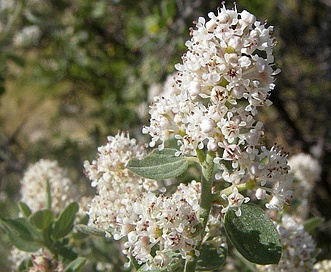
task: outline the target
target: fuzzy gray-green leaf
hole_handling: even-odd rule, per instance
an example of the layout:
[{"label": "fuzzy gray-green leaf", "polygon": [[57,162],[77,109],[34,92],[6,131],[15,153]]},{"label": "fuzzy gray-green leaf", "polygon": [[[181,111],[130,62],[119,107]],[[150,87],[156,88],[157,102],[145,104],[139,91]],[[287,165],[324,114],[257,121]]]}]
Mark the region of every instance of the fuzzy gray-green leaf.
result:
[{"label": "fuzzy gray-green leaf", "polygon": [[75,226],[75,230],[77,230],[77,231],[85,234],[98,236],[103,237],[105,237],[105,232],[99,229],[87,226],[82,224],[79,224]]},{"label": "fuzzy gray-green leaf", "polygon": [[241,206],[241,216],[237,216],[234,209],[229,209],[224,218],[224,228],[229,239],[236,248],[245,258],[251,262],[264,265],[269,264],[276,264],[279,262],[281,255],[281,245],[279,235],[271,219],[267,217],[264,211],[256,205],[250,204],[245,204]]},{"label": "fuzzy gray-green leaf", "polygon": [[151,179],[158,180],[167,179],[176,177],[180,175],[186,171],[188,167],[188,158],[181,156],[176,156],[175,153],[178,152],[176,149],[166,149],[162,150],[156,150],[146,157],[140,160],[138,159],[132,159],[128,164],[128,169],[139,176]]}]

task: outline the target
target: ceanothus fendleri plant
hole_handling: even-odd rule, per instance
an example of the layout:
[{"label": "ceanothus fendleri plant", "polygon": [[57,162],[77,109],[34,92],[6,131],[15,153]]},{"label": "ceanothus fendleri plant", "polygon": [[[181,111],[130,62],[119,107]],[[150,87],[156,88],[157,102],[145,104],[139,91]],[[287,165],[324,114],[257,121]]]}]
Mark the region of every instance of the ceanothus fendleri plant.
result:
[{"label": "ceanothus fendleri plant", "polygon": [[[109,136],[105,145],[99,147],[95,161],[84,161],[84,172],[97,192],[88,205],[81,203],[87,209],[88,221],[82,215],[71,191],[72,185],[55,161],[41,160],[27,171],[22,181],[20,217],[16,219],[7,219],[0,217],[0,226],[6,230],[13,245],[20,250],[29,252],[19,267],[18,271],[80,271],[89,260],[78,255],[73,242],[82,233],[99,236],[118,241],[128,261],[127,268],[137,271],[219,271],[226,267],[227,256],[234,248],[259,271],[313,271],[316,251],[314,242],[301,223],[288,216],[271,217],[288,205],[292,195],[293,177],[287,162],[287,155],[276,145],[268,149],[263,143],[263,123],[256,119],[259,108],[271,106],[269,96],[275,85],[275,77],[280,71],[274,68],[273,48],[277,42],[272,35],[273,27],[259,21],[247,11],[238,12],[236,7],[228,10],[223,3],[216,13],[210,12],[207,20],[201,16],[190,31],[191,39],[186,42],[187,51],[182,57],[182,63],[176,65],[177,72],[167,90],[154,98],[150,108],[150,124],[142,128],[142,132],[152,137],[149,144],[144,145],[131,138],[128,132],[120,132],[114,136]],[[194,179],[187,175],[194,167]],[[278,224],[272,218],[282,219],[282,225]],[[43,195],[39,202],[35,195]]]},{"label": "ceanothus fendleri plant", "polygon": [[[212,270],[220,268],[225,262],[229,241],[249,261],[259,264],[277,264],[281,256],[281,245],[279,235],[272,221],[260,207],[249,202],[262,202],[268,210],[281,210],[284,203],[288,205],[291,194],[292,176],[288,174],[287,155],[276,146],[268,149],[262,144],[263,124],[255,119],[259,107],[266,107],[272,104],[268,98],[275,85],[275,77],[280,71],[274,68],[273,48],[277,42],[272,35],[273,27],[256,20],[255,16],[246,11],[238,12],[236,7],[228,9],[223,5],[215,14],[210,11],[207,22],[202,16],[195,23],[196,27],[190,30],[191,39],[186,42],[188,50],[182,57],[182,63],[175,66],[178,72],[174,77],[172,88],[163,95],[155,97],[150,108],[150,125],[143,127],[143,133],[151,136],[150,147],[158,147],[150,153],[127,134],[122,132],[113,137],[109,137],[107,145],[100,147],[96,160],[84,164],[86,173],[97,191],[89,210],[89,226],[103,231],[114,239],[123,241],[124,252],[138,271],[176,271]],[[184,184],[180,182],[180,175],[186,172],[190,164],[195,164],[201,171],[201,180]],[[158,187],[158,182],[170,178],[178,187],[171,195],[164,186]],[[167,142],[176,142],[172,148],[167,148]]]}]

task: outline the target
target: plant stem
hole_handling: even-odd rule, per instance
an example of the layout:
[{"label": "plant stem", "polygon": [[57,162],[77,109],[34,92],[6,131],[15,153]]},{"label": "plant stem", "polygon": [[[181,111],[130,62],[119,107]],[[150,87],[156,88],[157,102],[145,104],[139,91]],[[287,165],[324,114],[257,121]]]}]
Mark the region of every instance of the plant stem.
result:
[{"label": "plant stem", "polygon": [[[213,160],[215,157],[215,152],[208,151],[206,157],[200,155],[199,158],[203,158],[203,161],[200,161],[202,167],[201,188],[200,211],[200,219],[202,220],[203,230],[201,234],[200,239],[195,250],[199,250],[202,243],[203,238],[205,235],[205,231],[207,224],[212,204],[212,195],[213,173],[214,164]],[[194,272],[197,264],[198,258],[193,250],[190,255],[191,258],[187,259],[184,272]]]},{"label": "plant stem", "polygon": [[52,206],[51,190],[50,184],[48,179],[47,181],[46,179],[46,205],[47,209],[49,209],[50,210]]}]

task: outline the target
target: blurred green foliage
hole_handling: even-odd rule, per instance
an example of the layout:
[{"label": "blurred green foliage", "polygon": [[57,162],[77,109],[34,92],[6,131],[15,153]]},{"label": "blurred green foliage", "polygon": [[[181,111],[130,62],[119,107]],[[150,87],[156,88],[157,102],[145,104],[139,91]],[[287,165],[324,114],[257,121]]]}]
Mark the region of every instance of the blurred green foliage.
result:
[{"label": "blurred green foliage", "polygon": [[[42,157],[52,157],[70,169],[72,177],[87,187],[82,175],[82,162],[93,157],[95,148],[105,141],[105,135],[115,134],[119,130],[129,130],[137,139],[144,140],[139,135],[142,125],[148,123],[148,91],[154,85],[164,82],[168,74],[174,72],[174,64],[181,61],[180,56],[186,51],[184,44],[189,37],[189,28],[199,16],[206,16],[209,11],[217,12],[218,1],[180,0],[143,1],[115,0],[0,0],[0,123],[0,189],[3,196],[0,200],[0,213],[16,213],[18,211],[9,204],[12,199],[17,199],[18,181],[29,162],[34,162]],[[320,258],[330,258],[331,231],[330,226],[331,213],[327,205],[331,199],[331,41],[331,2],[327,0],[242,0],[237,3],[239,10],[246,9],[256,15],[259,20],[268,19],[268,23],[274,25],[278,44],[276,51],[276,63],[282,70],[271,98],[275,104],[261,115],[270,144],[277,142],[292,154],[299,151],[309,152],[319,159],[323,169],[321,180],[316,187],[311,206],[311,213],[327,219],[317,235],[319,245],[323,250]],[[0,268],[8,269],[5,258],[0,259]],[[0,247],[0,255],[6,256],[6,248]],[[5,238],[1,237],[2,243],[6,244]],[[227,0],[228,7],[234,4]]]}]

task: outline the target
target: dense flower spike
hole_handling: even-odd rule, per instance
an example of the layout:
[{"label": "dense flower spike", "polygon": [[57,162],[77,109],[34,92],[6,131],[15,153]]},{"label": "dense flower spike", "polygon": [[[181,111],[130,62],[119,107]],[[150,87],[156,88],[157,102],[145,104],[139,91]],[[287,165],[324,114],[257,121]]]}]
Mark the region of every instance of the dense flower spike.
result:
[{"label": "dense flower spike", "polygon": [[52,211],[59,213],[70,203],[74,200],[75,191],[71,180],[66,175],[65,170],[59,167],[58,162],[44,159],[40,159],[36,164],[30,166],[25,173],[23,178],[21,181],[21,201],[27,204],[33,212],[47,208],[47,182],[50,186],[51,204]]},{"label": "dense flower spike", "polygon": [[[49,209],[58,214],[60,214],[65,208],[69,204],[77,199],[77,191],[72,181],[68,178],[64,169],[60,168],[57,161],[42,159],[36,163],[28,167],[21,181],[21,197],[20,201],[28,205],[32,212],[36,212],[40,210]],[[28,252],[22,251],[16,248],[12,248],[10,259],[13,269],[17,270],[22,261],[29,259],[32,256],[39,256],[34,258],[33,267],[30,271],[41,271],[37,270],[42,263],[40,260],[44,260],[39,255],[42,255],[42,249],[38,250],[38,252]],[[50,194],[48,196],[48,189]],[[50,202],[48,198],[50,195]]]},{"label": "dense flower spike", "polygon": [[291,172],[295,173],[294,174],[294,178],[300,182],[302,186],[306,188],[307,192],[305,195],[311,190],[315,182],[319,180],[321,172],[321,167],[319,163],[319,162],[310,155],[308,154],[300,153],[295,155],[294,155],[289,158],[289,164],[291,168]]},{"label": "dense flower spike", "polygon": [[302,272],[319,271],[313,269],[315,261],[316,247],[315,243],[310,235],[306,232],[302,223],[298,222],[295,218],[285,215],[282,220],[282,224],[278,226],[278,231],[279,231],[283,247],[283,251],[281,259],[278,265],[269,265],[264,267],[260,267],[260,271],[275,272],[281,271],[284,272]]},{"label": "dense flower spike", "polygon": [[[193,182],[187,185],[180,184],[176,192],[172,195],[168,197],[162,194],[159,197],[152,193],[145,193],[127,203],[126,210],[121,213],[118,217],[118,221],[126,232],[128,240],[124,245],[127,250],[125,251],[128,255],[132,255],[140,263],[148,263],[152,266],[164,267],[170,262],[172,253],[177,252],[185,259],[188,252],[195,249],[198,242],[194,235],[201,229],[201,225],[199,221],[199,209],[200,183]],[[152,256],[152,249],[157,243],[158,249],[155,256]]]},{"label": "dense flower spike", "polygon": [[114,136],[109,136],[107,144],[98,148],[97,159],[90,163],[85,160],[84,165],[86,176],[91,180],[91,186],[96,187],[97,194],[93,199],[88,213],[90,218],[90,225],[111,233],[117,238],[121,238],[121,226],[118,226],[117,217],[123,210],[127,204],[133,197],[137,197],[145,190],[155,190],[157,187],[157,183],[150,180],[143,179],[133,174],[126,169],[127,164],[131,158],[141,158],[146,155],[146,151],[142,145],[137,144],[135,139],[130,139],[129,135],[123,132],[121,132]]},{"label": "dense flower spike", "polygon": [[301,153],[294,155],[289,158],[290,171],[294,176],[294,184],[293,201],[297,204],[293,207],[301,218],[307,218],[309,211],[309,199],[316,182],[319,181],[321,173],[321,167],[318,161],[309,154]]},{"label": "dense flower spike", "polygon": [[[78,203],[73,203],[75,191],[72,183],[55,161],[41,160],[27,170],[21,182],[21,201],[26,203],[32,210],[21,202],[19,218],[12,220],[0,216],[0,225],[9,235],[9,241],[24,252],[13,249],[10,258],[14,270],[27,271],[63,271],[89,269],[100,271],[118,271],[124,262],[113,253],[119,250],[130,260],[121,268],[138,271],[231,271],[244,270],[292,272],[322,272],[331,270],[330,259],[315,264],[318,251],[312,237],[308,232],[315,228],[323,220],[319,218],[304,222],[311,209],[307,209],[308,198],[321,174],[321,169],[317,160],[308,155],[300,154],[290,158],[276,143],[270,150],[263,145],[263,123],[255,119],[260,107],[268,107],[272,103],[267,99],[274,88],[275,75],[280,71],[274,70],[273,48],[276,42],[272,35],[273,27],[256,20],[255,16],[246,11],[238,12],[236,7],[227,10],[224,3],[216,14],[210,12],[207,20],[201,17],[195,22],[196,28],[190,29],[191,39],[186,42],[187,51],[182,58],[182,63],[176,65],[177,73],[168,77],[162,90],[156,84],[150,91],[150,125],[143,128],[143,133],[151,135],[149,146],[159,148],[152,151],[140,144],[126,132],[119,132],[114,136],[108,136],[106,144],[99,147],[95,160],[84,162],[84,172],[95,191],[95,197],[82,197]],[[39,37],[38,30],[31,26],[14,38],[17,46]],[[104,236],[119,241],[115,249],[115,243],[101,245],[100,240],[82,240],[78,233]],[[290,216],[279,211],[294,198]],[[99,251],[94,261],[89,252]],[[143,104],[138,113],[145,114]],[[112,259],[114,263],[107,263],[107,255]],[[261,209],[257,202],[270,210]],[[76,245],[83,246],[82,250],[76,250]],[[81,212],[88,215],[81,220]],[[292,195],[292,186],[298,190]],[[151,99],[157,90],[159,95]],[[201,183],[194,180],[199,176]]]},{"label": "dense flower spike", "polygon": [[329,258],[328,260],[324,260],[319,262],[314,265],[314,270],[312,271],[317,272],[327,272],[331,271],[331,261]]},{"label": "dense flower spike", "polygon": [[272,69],[273,60],[272,49],[276,41],[271,35],[273,28],[257,21],[254,16],[246,11],[239,13],[235,10],[228,10],[223,6],[216,15],[210,12],[208,21],[201,17],[196,24],[196,29],[191,31],[192,38],[186,44],[188,50],[182,57],[184,63],[176,65],[178,72],[174,79],[175,83],[172,95],[155,98],[150,110],[151,118],[151,125],[143,129],[143,133],[148,133],[152,136],[151,147],[160,142],[159,148],[163,148],[163,143],[172,135],[179,141],[182,153],[195,153],[196,147],[201,148],[206,144],[209,149],[216,150],[218,145],[222,147],[224,140],[230,145],[236,141],[256,145],[259,137],[260,124],[255,122],[253,117],[257,112],[257,107],[270,105],[271,103],[268,99],[270,92],[274,87],[274,75],[278,72]]},{"label": "dense flower spike", "polygon": [[[258,107],[272,105],[268,98],[274,87],[275,76],[279,71],[272,68],[274,60],[272,52],[276,41],[272,35],[273,27],[257,21],[255,16],[244,10],[240,14],[237,9],[229,10],[224,6],[219,9],[217,14],[208,13],[209,20],[200,17],[196,23],[196,29],[191,29],[191,39],[185,43],[188,49],[182,58],[184,63],[175,65],[178,72],[174,77],[173,87],[163,95],[155,97],[150,110],[150,126],[143,127],[143,133],[148,133],[152,138],[149,146],[153,147],[158,144],[158,149],[163,149],[165,141],[172,137],[177,139],[181,154],[196,155],[196,151],[205,147],[210,151],[218,152],[214,161],[218,165],[219,171],[216,177],[232,184],[233,190],[225,195],[239,195],[237,186],[241,185],[247,182],[251,182],[250,187],[259,199],[267,198],[270,202],[266,206],[271,209],[281,209],[284,203],[288,204],[292,192],[290,189],[292,178],[288,176],[287,154],[275,146],[270,151],[261,145],[262,128],[263,124],[255,120]],[[244,201],[237,201],[236,206],[240,215],[240,206]],[[229,200],[229,207],[233,206]],[[223,211],[228,211],[226,206]]]},{"label": "dense flower spike", "polygon": [[[151,191],[157,190],[157,182],[140,178],[127,170],[126,165],[131,158],[142,158],[146,153],[142,145],[137,145],[135,139],[130,139],[126,133],[119,133],[113,137],[108,137],[108,143],[98,149],[97,159],[90,164],[87,160],[84,164],[86,174],[92,182],[92,186],[96,187],[97,193],[91,202],[89,212],[90,220],[89,225],[103,230],[117,240],[126,237],[124,245],[126,254],[133,257],[140,263],[146,263],[152,266],[165,266],[171,261],[171,252],[177,252],[185,259],[188,251],[194,250],[198,241],[192,236],[201,229],[199,217],[200,184],[194,181],[187,185],[180,184],[175,193],[170,196],[157,195]],[[152,249],[157,243],[158,249],[156,255],[152,255]]]}]

